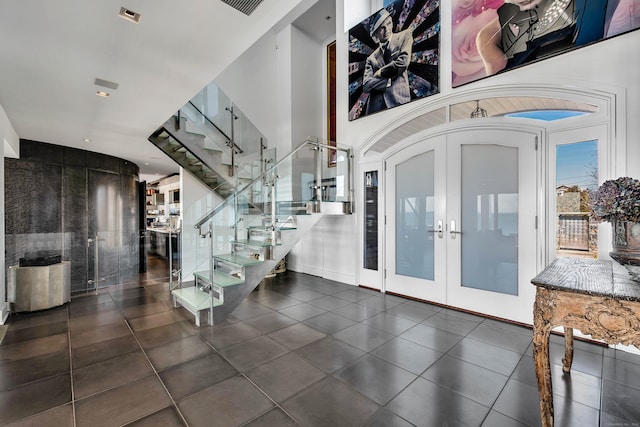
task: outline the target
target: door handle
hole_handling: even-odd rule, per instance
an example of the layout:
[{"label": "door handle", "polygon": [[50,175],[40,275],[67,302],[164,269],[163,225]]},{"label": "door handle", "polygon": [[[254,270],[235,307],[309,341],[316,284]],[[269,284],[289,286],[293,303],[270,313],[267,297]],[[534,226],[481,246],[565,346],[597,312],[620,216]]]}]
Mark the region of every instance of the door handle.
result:
[{"label": "door handle", "polygon": [[442,220],[438,220],[437,227],[435,230],[428,230],[429,233],[437,233],[438,238],[442,239],[443,237],[443,222]]},{"label": "door handle", "polygon": [[450,223],[450,237],[451,239],[455,239],[456,238],[456,234],[460,234],[461,236],[462,232],[460,231],[456,231],[456,222],[455,220],[451,220]]}]

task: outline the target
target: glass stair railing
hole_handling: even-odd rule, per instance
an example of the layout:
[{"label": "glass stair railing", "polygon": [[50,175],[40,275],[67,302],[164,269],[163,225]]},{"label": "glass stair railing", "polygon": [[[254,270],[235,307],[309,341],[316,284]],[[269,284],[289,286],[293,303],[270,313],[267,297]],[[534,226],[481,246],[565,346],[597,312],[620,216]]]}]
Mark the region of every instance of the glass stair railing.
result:
[{"label": "glass stair railing", "polygon": [[185,224],[193,223],[193,246],[190,250],[191,256],[182,261],[182,279],[170,285],[174,305],[181,305],[193,314],[197,325],[201,324],[201,313],[207,313],[206,323],[213,324],[224,320],[292,248],[307,231],[311,229],[323,214],[351,214],[352,187],[351,149],[337,148],[314,139],[308,139],[284,159],[275,162],[266,170],[214,208],[207,211],[210,201],[200,201],[184,210]]},{"label": "glass stair railing", "polygon": [[223,198],[229,197],[235,190],[234,184],[225,179],[226,178],[209,165],[214,162],[206,162],[202,160],[191,150],[184,145],[184,139],[178,139],[163,126],[150,136],[149,140],[180,165],[184,169],[189,172]]},{"label": "glass stair railing", "polygon": [[265,165],[275,160],[275,149],[266,149],[266,139],[245,116],[213,82],[199,93],[151,135],[148,139],[182,167],[208,186],[222,198],[228,197],[231,193],[251,181],[265,170]]}]

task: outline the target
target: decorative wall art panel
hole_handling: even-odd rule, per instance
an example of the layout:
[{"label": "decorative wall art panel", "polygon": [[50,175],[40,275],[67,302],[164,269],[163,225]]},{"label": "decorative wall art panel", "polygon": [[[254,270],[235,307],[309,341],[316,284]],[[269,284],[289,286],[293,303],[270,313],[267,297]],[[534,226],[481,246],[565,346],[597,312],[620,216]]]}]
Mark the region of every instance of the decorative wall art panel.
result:
[{"label": "decorative wall art panel", "polygon": [[452,86],[456,87],[494,74],[570,51],[574,49],[640,28],[640,0],[453,0],[452,9]]},{"label": "decorative wall art panel", "polygon": [[398,0],[388,5],[349,30],[349,121],[435,94],[439,92],[440,40],[440,0]]}]

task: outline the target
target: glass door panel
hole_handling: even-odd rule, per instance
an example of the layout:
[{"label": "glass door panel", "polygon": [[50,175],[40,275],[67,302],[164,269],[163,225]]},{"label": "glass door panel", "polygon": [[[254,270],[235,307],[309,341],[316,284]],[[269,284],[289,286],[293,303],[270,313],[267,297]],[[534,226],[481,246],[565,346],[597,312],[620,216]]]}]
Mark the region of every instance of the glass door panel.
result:
[{"label": "glass door panel", "polygon": [[517,264],[518,252],[518,148],[493,145],[464,145],[461,150],[462,160],[462,220],[461,225],[462,263],[462,286],[514,295],[518,294]]},{"label": "glass door panel", "polygon": [[596,258],[597,254],[597,225],[590,222],[589,213],[589,191],[598,188],[598,171],[597,164],[598,156],[596,140],[555,145],[555,162],[556,180],[555,184],[556,242],[555,250],[558,256],[566,256]]},{"label": "glass door panel", "polygon": [[444,138],[440,137],[416,145],[406,149],[388,159],[386,170],[387,188],[388,192],[385,207],[387,223],[386,228],[388,237],[386,241],[387,264],[386,273],[386,290],[392,292],[437,302],[444,302],[446,291],[444,284],[445,277],[443,236],[444,218],[443,212],[445,191],[444,170],[445,149]]},{"label": "glass door panel", "polygon": [[535,135],[523,132],[502,130],[457,132],[448,136],[447,145],[447,268],[447,304],[472,311],[531,324],[535,289],[529,282],[536,272],[536,251],[537,243],[536,220],[537,207],[536,174],[538,160],[535,148]]},{"label": "glass door panel", "polygon": [[600,183],[608,178],[612,163],[607,147],[609,128],[605,125],[595,125],[556,131],[549,134],[547,189],[547,201],[549,208],[547,212],[547,232],[546,263],[550,263],[554,258],[560,256],[597,258],[602,257],[608,258],[611,239],[611,226],[605,223],[599,224],[589,220],[589,211],[588,192],[597,188]]},{"label": "glass door panel", "polygon": [[373,171],[369,171],[364,174],[364,178],[365,198],[364,202],[365,206],[364,231],[364,237],[363,248],[364,255],[363,264],[365,269],[374,270],[378,270],[378,170]]},{"label": "glass door panel", "polygon": [[434,152],[430,151],[414,157],[396,165],[396,274],[430,280],[434,280],[434,229],[434,185],[433,181],[434,171]]},{"label": "glass door panel", "polygon": [[536,135],[519,131],[474,129],[460,131],[419,142],[389,157],[386,163],[386,241],[385,250],[386,272],[385,287],[387,291],[472,311],[531,324],[535,288],[529,281],[536,273],[536,257],[537,237],[536,226],[537,200],[536,173],[539,161],[535,147]]}]

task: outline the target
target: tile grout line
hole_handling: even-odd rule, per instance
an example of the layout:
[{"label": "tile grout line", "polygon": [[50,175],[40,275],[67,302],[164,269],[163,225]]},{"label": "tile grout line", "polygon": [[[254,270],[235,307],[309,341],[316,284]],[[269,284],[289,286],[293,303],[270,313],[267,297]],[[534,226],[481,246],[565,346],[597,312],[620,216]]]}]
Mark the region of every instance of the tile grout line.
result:
[{"label": "tile grout line", "polygon": [[[244,378],[257,389],[274,404],[274,407],[280,409],[298,425],[301,425],[294,417],[285,410],[282,406],[269,396],[266,392],[247,376],[245,372],[238,370],[234,364],[216,349],[214,345],[205,339],[198,333],[196,334],[220,357],[237,371],[236,376],[240,376]],[[240,425],[245,425],[260,417],[274,409],[274,408],[271,408],[263,413],[258,415],[242,424]],[[272,360],[276,360],[287,355],[285,354],[275,358]],[[267,335],[261,331],[259,331],[261,335],[267,337]],[[289,353],[296,354],[293,350],[288,349]],[[192,395],[192,396],[202,392],[204,390],[200,390]],[[315,384],[323,380],[321,379],[312,384]],[[300,325],[301,321],[295,321]],[[230,347],[236,344],[234,344],[227,347]],[[246,321],[239,321],[243,323]],[[309,388],[310,386],[305,387]]]},{"label": "tile grout line", "polygon": [[[298,421],[277,402],[273,399],[260,387],[254,382],[243,372],[239,372],[239,376],[243,377],[262,393],[266,397],[273,403],[275,408],[278,408],[281,410],[297,424],[300,425]],[[245,425],[257,419],[267,413],[273,410],[274,408],[270,408],[270,409],[245,422],[241,426]],[[323,378],[304,388],[307,389],[316,384],[324,379]],[[285,357],[283,355],[279,357]]]},{"label": "tile grout line", "polygon": [[69,371],[71,391],[71,400],[72,410],[73,426],[76,427],[77,425],[76,416],[75,393],[74,387],[73,368],[73,353],[71,337],[70,316],[70,306],[68,305],[66,306],[67,320],[67,336],[68,342],[69,364]]},{"label": "tile grout line", "polygon": [[[182,421],[187,426],[189,425],[177,404],[177,403],[171,394],[160,376],[158,371],[148,356],[145,350],[138,339],[133,330],[129,322],[129,319],[126,318],[120,309],[118,309],[122,316],[133,338],[136,342],[143,354],[145,358],[153,370],[153,372],[167,394],[176,410],[179,416]],[[146,417],[153,414],[147,414],[135,420],[131,420],[129,423],[137,421]],[[141,288],[148,292],[150,292],[145,286],[141,284]],[[154,299],[158,300],[157,299],[154,295]]]}]

